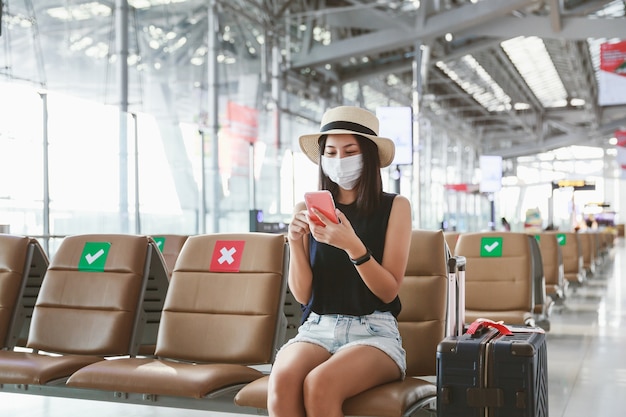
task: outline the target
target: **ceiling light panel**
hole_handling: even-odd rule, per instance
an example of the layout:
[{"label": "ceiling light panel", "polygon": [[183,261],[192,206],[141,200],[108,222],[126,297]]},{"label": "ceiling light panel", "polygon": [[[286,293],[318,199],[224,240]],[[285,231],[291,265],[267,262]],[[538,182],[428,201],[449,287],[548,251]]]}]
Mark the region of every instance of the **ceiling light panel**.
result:
[{"label": "ceiling light panel", "polygon": [[511,109],[511,99],[472,55],[467,55],[459,60],[446,63],[442,61],[437,62],[437,66],[452,80],[471,96],[486,109],[493,112],[507,111]]},{"label": "ceiling light panel", "polygon": [[77,21],[91,19],[97,17],[109,17],[112,13],[112,9],[107,5],[97,2],[86,3],[74,5],[70,5],[62,7],[50,8],[45,11],[53,18],[65,21]]},{"label": "ceiling light panel", "polygon": [[516,37],[501,43],[502,48],[539,101],[546,107],[562,107],[567,105],[567,92],[546,49],[545,45],[542,39],[535,37]]},{"label": "ceiling light panel", "polygon": [[156,6],[173,4],[186,2],[188,0],[128,0],[128,5],[136,9],[145,9]]}]

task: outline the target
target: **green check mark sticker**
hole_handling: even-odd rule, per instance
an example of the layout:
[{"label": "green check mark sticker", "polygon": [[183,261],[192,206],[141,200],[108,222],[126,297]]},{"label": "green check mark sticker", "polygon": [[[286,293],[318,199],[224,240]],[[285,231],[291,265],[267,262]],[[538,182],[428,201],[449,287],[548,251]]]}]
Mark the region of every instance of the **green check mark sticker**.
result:
[{"label": "green check mark sticker", "polygon": [[81,271],[86,271],[103,272],[111,244],[110,242],[86,242],[77,268]]},{"label": "green check mark sticker", "polygon": [[503,241],[502,237],[482,237],[481,240],[480,257],[502,257],[502,241]]},{"label": "green check mark sticker", "polygon": [[162,253],[165,243],[166,238],[162,236],[155,236],[153,238],[157,246]]},{"label": "green check mark sticker", "polygon": [[556,235],[557,239],[557,243],[558,242],[560,246],[562,246],[566,245],[566,235],[564,234],[560,234],[560,233]]}]

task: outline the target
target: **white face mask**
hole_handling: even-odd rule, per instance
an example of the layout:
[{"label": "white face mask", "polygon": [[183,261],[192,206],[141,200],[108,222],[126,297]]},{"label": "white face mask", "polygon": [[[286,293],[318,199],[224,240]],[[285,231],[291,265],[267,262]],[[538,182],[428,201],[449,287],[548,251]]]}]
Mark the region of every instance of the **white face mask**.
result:
[{"label": "white face mask", "polygon": [[322,170],[332,181],[336,183],[342,188],[346,190],[352,190],[357,183],[361,175],[363,164],[362,154],[355,155],[343,158],[330,158],[322,155]]}]

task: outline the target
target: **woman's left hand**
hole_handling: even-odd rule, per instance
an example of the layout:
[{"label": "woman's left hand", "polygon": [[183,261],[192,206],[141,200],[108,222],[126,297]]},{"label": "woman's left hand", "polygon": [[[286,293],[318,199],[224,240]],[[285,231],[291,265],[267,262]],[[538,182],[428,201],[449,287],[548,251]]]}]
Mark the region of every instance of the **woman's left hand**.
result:
[{"label": "woman's left hand", "polygon": [[359,250],[363,245],[360,239],[356,234],[351,224],[345,215],[338,209],[335,210],[340,223],[335,223],[318,210],[314,209],[314,212],[324,225],[320,225],[310,220],[309,225],[311,233],[318,242],[325,243],[349,252],[349,249]]}]

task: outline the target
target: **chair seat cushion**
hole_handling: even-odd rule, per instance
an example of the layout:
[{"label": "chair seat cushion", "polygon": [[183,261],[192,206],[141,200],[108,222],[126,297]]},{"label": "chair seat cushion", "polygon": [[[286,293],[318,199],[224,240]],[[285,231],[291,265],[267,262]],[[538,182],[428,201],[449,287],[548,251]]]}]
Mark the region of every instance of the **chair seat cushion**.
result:
[{"label": "chair seat cushion", "polygon": [[402,381],[398,381],[385,384],[372,388],[346,400],[343,406],[344,414],[352,416],[372,416],[401,417],[405,415],[409,407],[417,405],[424,399],[435,399],[437,391],[436,385],[430,382],[417,378],[408,377]]},{"label": "chair seat cushion", "polygon": [[9,384],[29,384],[42,385],[54,380],[64,378],[69,376],[77,370],[90,364],[103,360],[100,356],[73,355],[53,356],[28,352],[6,351],[0,351],[0,384],[4,383]]},{"label": "chair seat cushion", "polygon": [[200,398],[216,390],[239,384],[249,383],[263,376],[262,372],[244,365],[232,364],[196,364],[146,358],[123,358],[125,359],[107,360],[98,362],[79,370],[68,379],[67,385],[75,387],[99,389],[110,391]]},{"label": "chair seat cushion", "polygon": [[[402,381],[398,381],[385,384],[372,388],[346,400],[343,406],[344,414],[351,416],[371,416],[400,417],[404,415],[407,409],[424,399],[436,397],[436,386],[430,382],[417,378],[409,377]],[[235,396],[235,401],[237,405],[263,409],[267,409],[267,390],[269,377],[265,376],[243,387]]]}]

